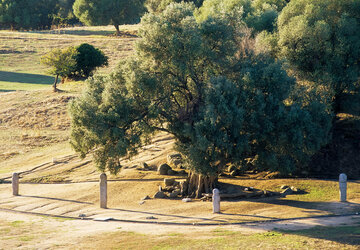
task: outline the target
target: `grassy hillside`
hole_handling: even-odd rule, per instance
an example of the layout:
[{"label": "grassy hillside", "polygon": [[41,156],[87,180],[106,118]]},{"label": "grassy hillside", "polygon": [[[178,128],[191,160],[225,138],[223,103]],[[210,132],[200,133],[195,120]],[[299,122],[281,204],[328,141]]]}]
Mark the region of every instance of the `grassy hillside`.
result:
[{"label": "grassy hillside", "polygon": [[66,28],[52,31],[32,32],[20,32],[0,31],[0,139],[0,173],[8,172],[9,168],[13,168],[36,165],[46,161],[50,161],[55,157],[67,155],[74,153],[68,145],[70,120],[67,111],[68,102],[79,94],[84,87],[83,82],[68,82],[63,85],[59,85],[60,93],[52,93],[51,86],[55,78],[48,74],[45,66],[40,64],[40,57],[54,48],[64,48],[70,46],[76,46],[82,43],[89,43],[102,50],[109,58],[109,66],[97,70],[101,73],[108,73],[116,66],[119,60],[132,54],[136,39],[137,26],[122,26],[123,37],[113,37],[113,27],[109,26],[101,27],[84,27]]},{"label": "grassy hillside", "polygon": [[40,58],[50,50],[56,48],[64,48],[70,46],[76,46],[82,43],[88,43],[102,50],[109,58],[109,66],[99,70],[103,73],[110,72],[116,65],[121,58],[131,55],[134,43],[137,39],[136,35],[137,26],[120,26],[123,33],[122,38],[111,36],[113,28],[111,26],[91,27],[82,27],[61,29],[53,31],[41,32],[20,32],[0,31],[0,91],[25,90],[39,90],[48,88],[52,84],[54,80],[53,76],[48,75],[46,66],[40,64]]}]

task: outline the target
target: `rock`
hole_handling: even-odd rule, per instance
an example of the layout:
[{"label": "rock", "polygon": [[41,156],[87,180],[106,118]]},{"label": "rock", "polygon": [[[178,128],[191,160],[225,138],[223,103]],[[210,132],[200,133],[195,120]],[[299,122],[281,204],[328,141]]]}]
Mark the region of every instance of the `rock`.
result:
[{"label": "rock", "polygon": [[147,194],[143,199],[142,197],[142,200],[146,200],[151,199]]},{"label": "rock", "polygon": [[171,169],[170,169],[167,171],[167,175],[176,175],[177,172]]},{"label": "rock", "polygon": [[163,175],[167,175],[169,170],[171,170],[171,168],[168,164],[164,163],[166,164],[162,164],[159,166],[157,172],[158,170],[158,174]]},{"label": "rock", "polygon": [[175,179],[173,178],[164,178],[164,182],[165,186],[171,186],[175,183]]},{"label": "rock", "polygon": [[283,197],[287,197],[285,196],[292,194],[293,192],[291,188],[289,188],[285,189],[285,190],[281,192],[281,196]]},{"label": "rock", "polygon": [[286,185],[283,185],[279,188],[284,189],[286,189],[290,187]]},{"label": "rock", "polygon": [[162,191],[165,192],[166,192],[170,193],[174,190],[176,189],[172,186],[167,186],[165,187],[164,187]]},{"label": "rock", "polygon": [[144,169],[149,170],[150,169],[149,165],[145,162],[144,163],[143,161],[142,166]]},{"label": "rock", "polygon": [[175,154],[171,154],[167,155],[167,162],[168,164],[173,166],[176,167],[180,166],[182,163],[182,158],[181,154],[177,153]]},{"label": "rock", "polygon": [[166,198],[167,197],[164,192],[160,191],[159,190],[156,194],[155,192],[154,198]]},{"label": "rock", "polygon": [[244,188],[244,191],[253,191],[255,189],[252,187],[248,187]]},{"label": "rock", "polygon": [[180,194],[180,190],[175,190],[171,193],[170,193],[169,197],[171,198],[175,198]]},{"label": "rock", "polygon": [[293,192],[296,193],[298,192],[298,189],[296,187],[292,186],[290,187]]},{"label": "rock", "polygon": [[240,175],[240,171],[237,169],[234,170],[229,174],[234,177],[236,176],[239,176]]},{"label": "rock", "polygon": [[180,175],[187,175],[187,172],[184,170],[182,170],[177,173]]},{"label": "rock", "polygon": [[228,172],[230,173],[238,169],[233,165],[230,165],[228,168]]},{"label": "rock", "polygon": [[185,198],[181,200],[184,202],[191,202],[193,200],[190,198]]}]

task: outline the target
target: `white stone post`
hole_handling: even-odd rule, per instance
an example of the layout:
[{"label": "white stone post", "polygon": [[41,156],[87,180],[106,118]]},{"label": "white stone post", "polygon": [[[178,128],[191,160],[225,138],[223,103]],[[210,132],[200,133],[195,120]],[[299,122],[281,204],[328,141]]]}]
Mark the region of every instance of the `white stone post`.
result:
[{"label": "white stone post", "polygon": [[215,188],[216,189],[213,189],[212,201],[213,203],[213,213],[220,213],[220,195],[219,190]]},{"label": "white stone post", "polygon": [[340,201],[342,202],[346,202],[347,198],[347,178],[346,174],[343,173],[339,175],[339,181],[340,197]]},{"label": "white stone post", "polygon": [[12,188],[13,194],[14,196],[18,196],[19,194],[19,174],[17,173],[13,173],[12,176]]},{"label": "white stone post", "polygon": [[105,173],[102,173],[100,176],[100,208],[107,208],[107,177]]}]

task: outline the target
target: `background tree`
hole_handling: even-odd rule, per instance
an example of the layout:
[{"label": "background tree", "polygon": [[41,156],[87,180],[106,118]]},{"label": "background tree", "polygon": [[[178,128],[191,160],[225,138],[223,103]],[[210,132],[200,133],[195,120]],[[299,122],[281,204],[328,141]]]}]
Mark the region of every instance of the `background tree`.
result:
[{"label": "background tree", "polygon": [[236,22],[241,22],[251,29],[253,29],[253,33],[257,33],[265,30],[271,32],[273,31],[275,26],[278,15],[282,9],[287,4],[286,0],[254,0],[256,1],[248,0],[205,0],[202,6],[198,10],[196,15],[198,20],[202,21],[212,16],[230,15],[238,19]]},{"label": "background tree", "polygon": [[[146,0],[145,3],[145,7],[147,8],[148,12],[155,13],[159,13],[165,10],[167,6],[171,3],[179,3],[183,1],[181,0]],[[194,3],[196,7],[199,7],[203,4],[203,0],[186,0],[183,2],[190,2]]]},{"label": "background tree", "polygon": [[55,75],[55,80],[53,85],[53,89],[56,93],[57,88],[58,76],[62,77],[62,81],[63,81],[65,77],[69,76],[76,68],[76,57],[78,53],[76,49],[73,47],[68,47],[70,48],[62,49],[54,49],[45,55],[41,58],[41,63],[50,67],[49,73]]},{"label": "background tree", "polygon": [[82,44],[76,47],[77,52],[78,52],[76,56],[76,66],[75,71],[74,73],[76,77],[81,77],[88,78],[97,67],[99,67],[104,66],[108,64],[108,57],[104,55],[104,53],[99,49],[89,44],[85,43]]},{"label": "background tree", "polygon": [[72,25],[79,22],[79,21],[75,16],[73,12],[73,8],[72,8],[75,1],[76,0],[58,0],[57,2],[55,15],[53,17],[53,25],[63,26]]},{"label": "background tree", "polygon": [[7,28],[16,29],[39,29],[50,28],[52,21],[52,16],[56,11],[56,0],[0,0],[0,26]]},{"label": "background tree", "polygon": [[280,50],[280,54],[288,61],[294,72],[299,78],[329,86],[332,92],[335,112],[339,112],[339,106],[343,94],[355,90],[359,88],[360,52],[360,0],[298,0],[292,1],[283,9],[278,21],[278,46]]},{"label": "background tree", "polygon": [[145,9],[144,4],[144,0],[134,0],[130,1],[126,0],[76,0],[73,6],[74,13],[76,17],[78,17],[80,21],[87,25],[106,25],[111,24],[115,26],[117,35],[120,35],[119,25],[124,24],[130,24],[138,22]]},{"label": "background tree", "polygon": [[171,4],[159,15],[147,14],[142,19],[142,25],[139,33],[142,39],[137,43],[135,57],[121,63],[117,71],[107,77],[95,77],[88,82],[88,89],[83,96],[72,103],[70,108],[72,119],[71,144],[83,157],[91,151],[94,152],[96,164],[103,171],[108,170],[115,174],[121,167],[120,157],[135,155],[139,148],[149,141],[150,136],[157,131],[166,131],[176,138],[176,149],[184,155],[190,173],[184,188],[184,195],[200,197],[203,192],[210,192],[216,183],[218,174],[222,172],[227,163],[249,164],[253,167],[291,172],[303,166],[317,149],[327,141],[330,121],[326,106],[315,98],[311,91],[299,90],[294,79],[288,77],[282,66],[267,56],[257,56],[246,51],[240,53],[235,32],[227,19],[210,18],[198,24],[193,16],[194,4]]}]

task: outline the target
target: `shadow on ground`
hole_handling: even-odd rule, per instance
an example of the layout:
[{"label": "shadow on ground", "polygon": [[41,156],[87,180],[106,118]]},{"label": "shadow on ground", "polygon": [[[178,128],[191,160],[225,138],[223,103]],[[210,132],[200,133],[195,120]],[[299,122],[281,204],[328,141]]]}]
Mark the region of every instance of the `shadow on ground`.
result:
[{"label": "shadow on ground", "polygon": [[303,236],[315,239],[319,239],[331,241],[336,242],[343,244],[356,246],[360,246],[360,224],[358,223],[357,225],[347,226],[342,225],[338,226],[328,227],[321,226],[317,226],[313,228],[301,230],[279,230],[280,233],[284,233],[296,235]]},{"label": "shadow on ground", "polygon": [[2,71],[0,71],[0,81],[11,82],[21,83],[38,84],[49,84],[49,85],[53,84],[55,78],[50,76],[43,75],[37,74],[21,73]]}]

